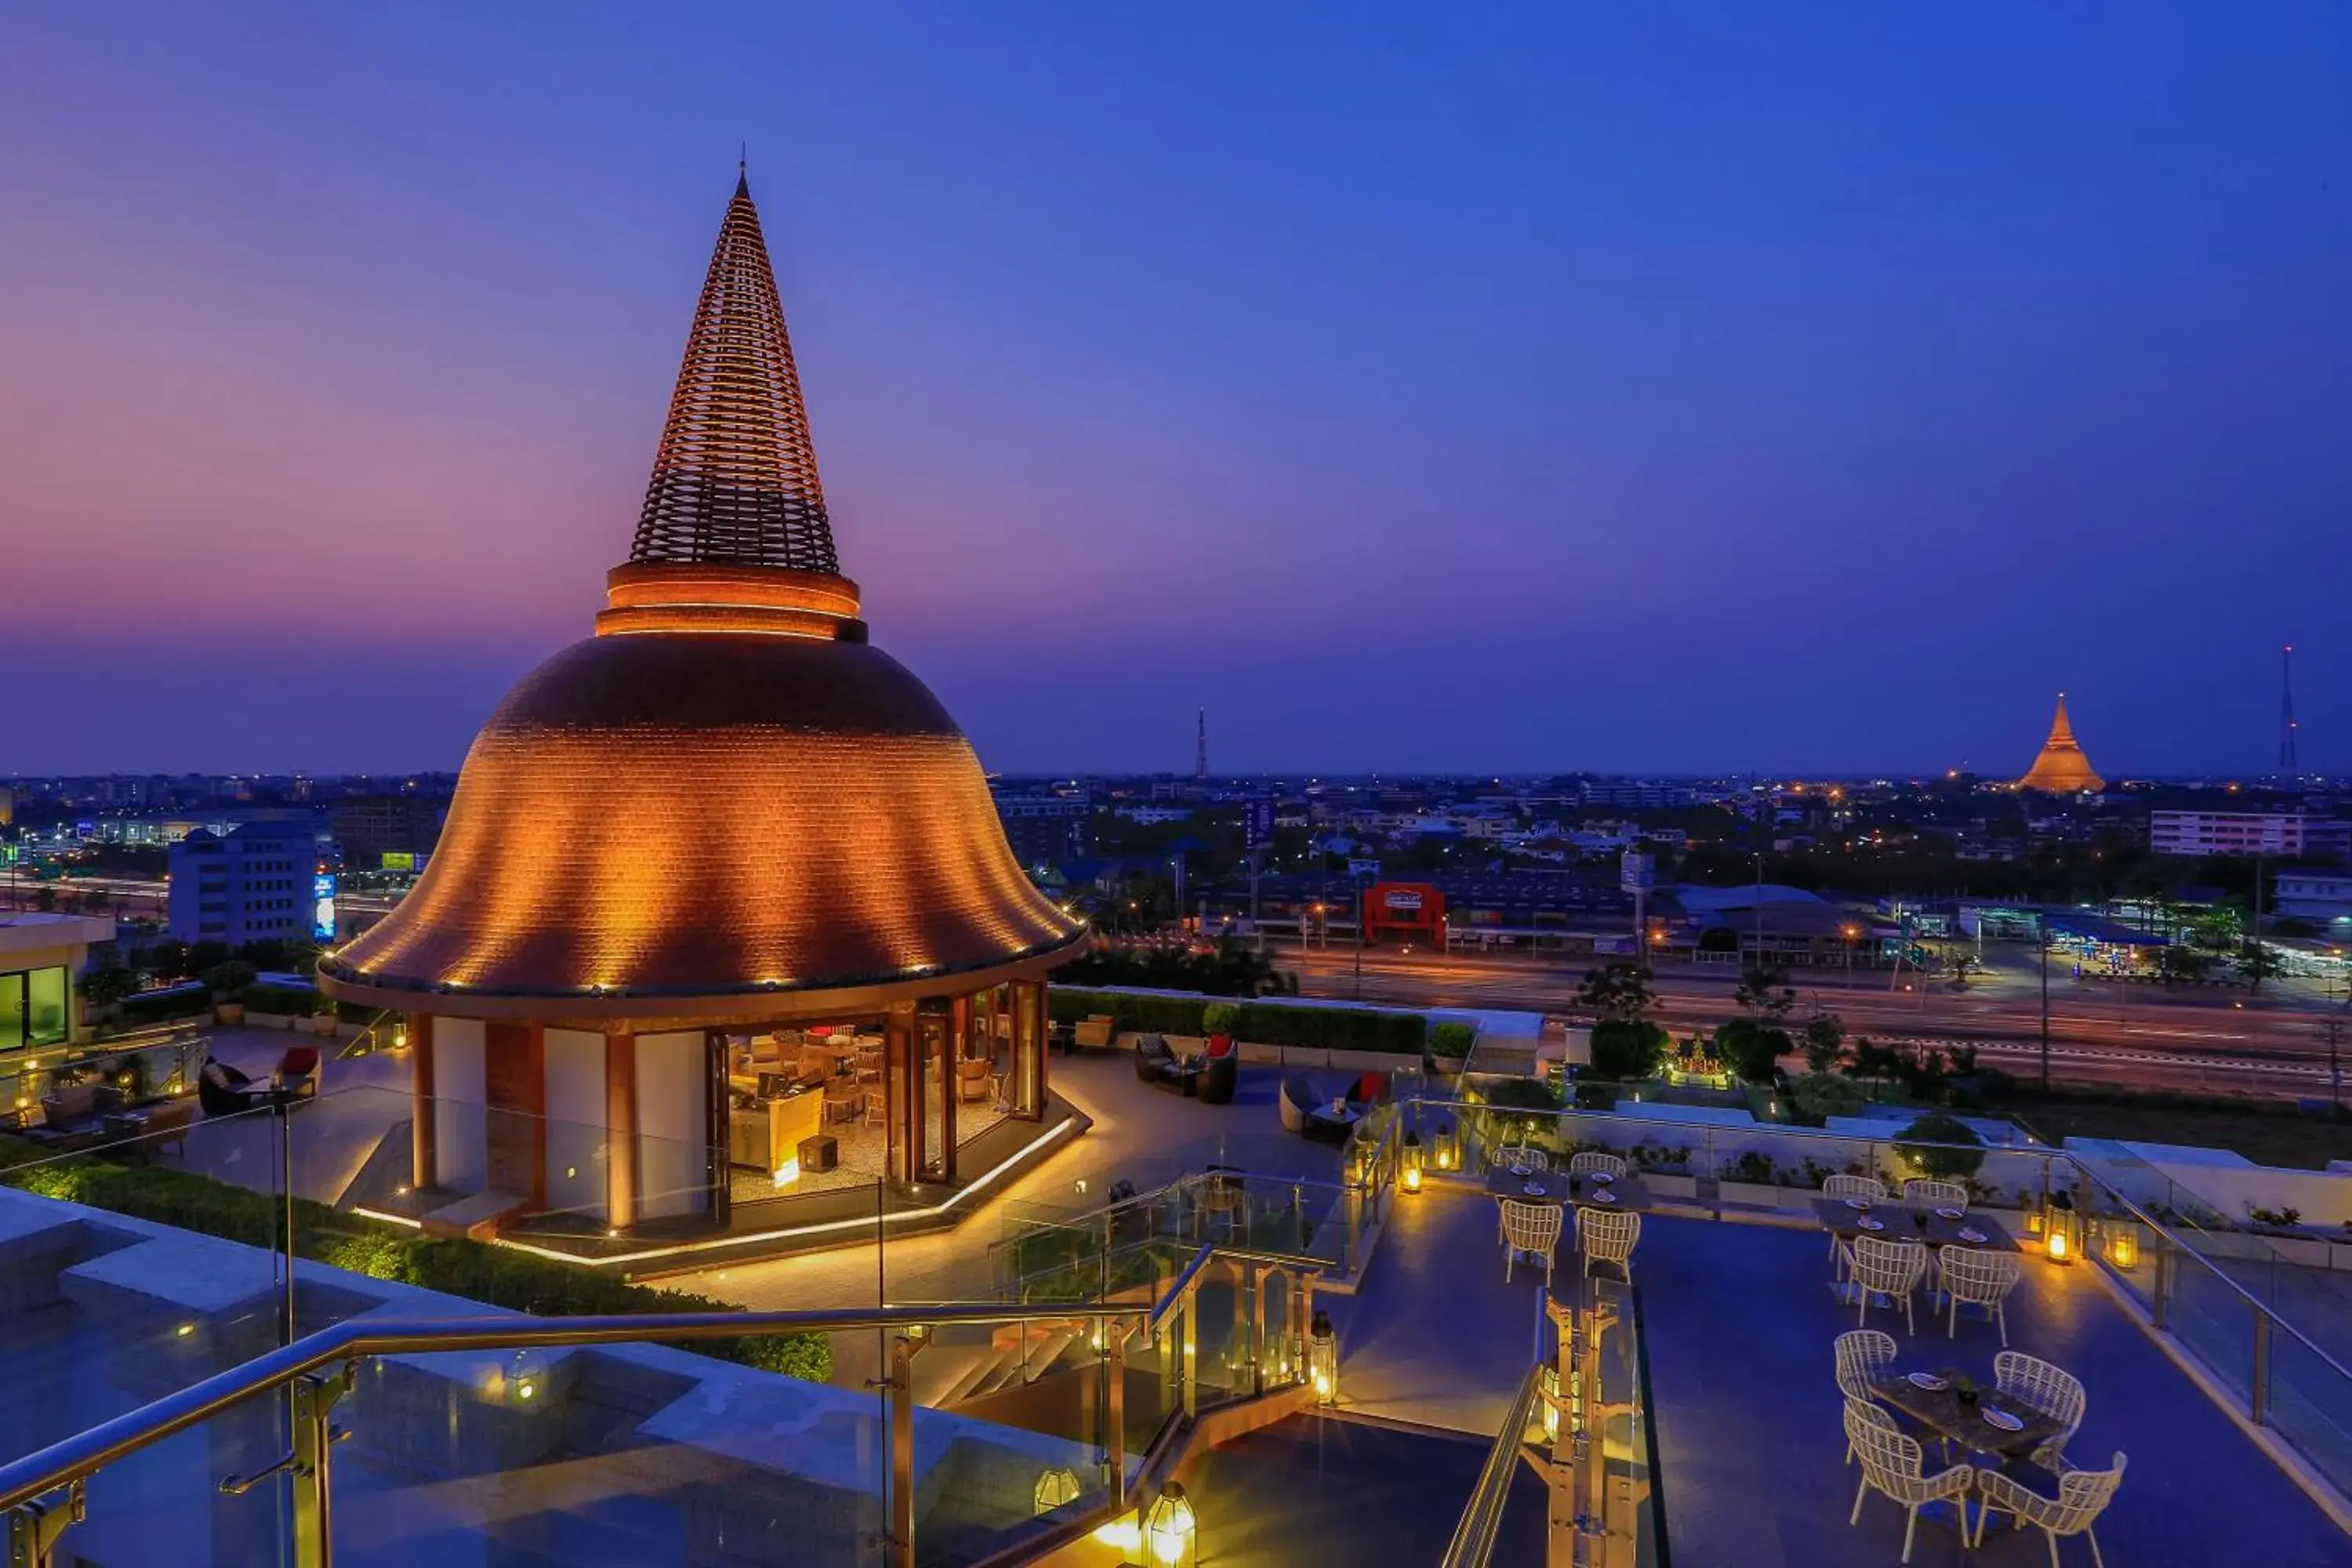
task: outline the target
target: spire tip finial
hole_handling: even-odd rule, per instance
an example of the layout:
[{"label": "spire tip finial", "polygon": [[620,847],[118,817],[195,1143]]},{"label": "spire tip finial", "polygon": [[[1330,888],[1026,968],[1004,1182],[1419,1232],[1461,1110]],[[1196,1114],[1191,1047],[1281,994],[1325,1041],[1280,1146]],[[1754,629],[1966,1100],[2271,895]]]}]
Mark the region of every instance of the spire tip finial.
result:
[{"label": "spire tip finial", "polygon": [[736,195],[749,197],[748,182],[748,142],[739,143],[739,179]]}]

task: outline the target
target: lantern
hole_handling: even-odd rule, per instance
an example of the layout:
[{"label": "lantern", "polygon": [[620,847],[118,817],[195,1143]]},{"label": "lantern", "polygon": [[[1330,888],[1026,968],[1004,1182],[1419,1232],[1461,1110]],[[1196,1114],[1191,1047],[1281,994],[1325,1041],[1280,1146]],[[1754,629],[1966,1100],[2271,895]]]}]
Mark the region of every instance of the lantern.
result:
[{"label": "lantern", "polygon": [[2045,1254],[2052,1262],[2063,1265],[2072,1264],[2079,1248],[2079,1217],[2068,1194],[2061,1193],[2051,1197],[2045,1239]]},{"label": "lantern", "polygon": [[1407,1194],[1417,1194],[1422,1190],[1424,1152],[1418,1131],[1407,1131],[1402,1139],[1401,1158],[1402,1167],[1400,1181],[1402,1188]]},{"label": "lantern", "polygon": [[1453,1122],[1444,1122],[1435,1131],[1433,1153],[1435,1169],[1442,1172],[1452,1172],[1459,1167],[1459,1144]]},{"label": "lantern", "polygon": [[2117,1268],[2127,1271],[2136,1268],[2138,1260],[2137,1223],[2127,1223],[2115,1231],[2109,1242],[2108,1255],[2111,1261]]},{"label": "lantern", "polygon": [[2031,1237],[2038,1237],[2043,1235],[2045,1228],[2044,1208],[2047,1203],[2046,1195],[2042,1204],[2026,1208],[2023,1216],[2026,1234]]},{"label": "lantern", "polygon": [[1543,1411],[1542,1421],[1545,1441],[1557,1443],[1560,1427],[1559,1396],[1560,1380],[1557,1364],[1545,1364],[1539,1375]]},{"label": "lantern", "polygon": [[1074,1472],[1067,1468],[1055,1468],[1042,1473],[1036,1481],[1034,1492],[1034,1510],[1037,1516],[1043,1517],[1077,1500],[1081,1494],[1080,1483]]},{"label": "lantern", "polygon": [[1143,1532],[1152,1561],[1168,1568],[1197,1563],[1197,1517],[1181,1484],[1168,1482],[1144,1517]]},{"label": "lantern", "polygon": [[1327,1312],[1319,1310],[1314,1313],[1309,1334],[1307,1355],[1308,1376],[1318,1405],[1328,1405],[1337,1402],[1339,1389],[1339,1373],[1336,1335]]}]

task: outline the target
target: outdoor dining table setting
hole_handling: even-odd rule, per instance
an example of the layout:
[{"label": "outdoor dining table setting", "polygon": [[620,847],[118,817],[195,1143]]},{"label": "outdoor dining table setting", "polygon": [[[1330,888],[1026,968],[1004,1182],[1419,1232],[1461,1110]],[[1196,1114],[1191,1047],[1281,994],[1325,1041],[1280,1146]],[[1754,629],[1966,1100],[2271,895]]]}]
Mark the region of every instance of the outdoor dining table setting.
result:
[{"label": "outdoor dining table setting", "polygon": [[1571,1204],[1579,1207],[1614,1208],[1630,1212],[1646,1212],[1650,1206],[1650,1194],[1639,1176],[1612,1177],[1605,1173],[1572,1173],[1549,1170],[1517,1173],[1498,1163],[1488,1170],[1485,1189],[1493,1198],[1534,1203]]},{"label": "outdoor dining table setting", "polygon": [[1884,1200],[1875,1202],[1861,1198],[1816,1197],[1811,1203],[1822,1226],[1843,1242],[1863,1235],[1874,1235],[1889,1241],[1916,1240],[1933,1250],[1950,1246],[2002,1250],[2018,1250],[2018,1244],[2001,1223],[1990,1215],[1953,1207],[1932,1208]]},{"label": "outdoor dining table setting", "polygon": [[1958,1447],[2000,1461],[1999,1469],[2026,1463],[2048,1443],[2067,1434],[2065,1423],[2019,1400],[2003,1398],[1990,1383],[1948,1366],[1929,1370],[1890,1370],[1873,1379],[1873,1390],[1883,1402]]}]

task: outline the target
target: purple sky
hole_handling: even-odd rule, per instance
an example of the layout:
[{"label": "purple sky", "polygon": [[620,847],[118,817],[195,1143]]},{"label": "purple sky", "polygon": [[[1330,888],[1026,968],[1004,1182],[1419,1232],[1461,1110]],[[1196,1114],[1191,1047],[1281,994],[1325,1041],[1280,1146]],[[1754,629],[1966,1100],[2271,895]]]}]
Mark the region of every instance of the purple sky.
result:
[{"label": "purple sky", "polygon": [[2264,770],[2275,753],[2278,644],[2295,640],[2305,764],[2352,770],[2352,10],[2321,0],[2259,5],[1394,8],[1052,6],[123,5],[52,2],[0,10],[0,771],[448,767],[507,684],[590,625],[604,569],[623,558],[740,140],[775,255],[846,571],[865,584],[875,637],[938,689],[993,768],[1185,769],[1202,702],[1221,769],[2022,770],[2063,685],[2086,749],[2105,771]]}]

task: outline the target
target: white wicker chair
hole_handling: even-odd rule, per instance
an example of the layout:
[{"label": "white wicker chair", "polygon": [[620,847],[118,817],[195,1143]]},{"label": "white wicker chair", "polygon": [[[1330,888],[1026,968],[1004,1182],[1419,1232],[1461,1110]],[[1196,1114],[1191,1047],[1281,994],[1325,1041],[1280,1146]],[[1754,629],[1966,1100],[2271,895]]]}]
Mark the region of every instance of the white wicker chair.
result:
[{"label": "white wicker chair", "polygon": [[1949,1206],[1966,1212],[1969,1201],[1969,1194],[1965,1184],[1925,1178],[1915,1178],[1905,1181],[1903,1187],[1903,1201],[1913,1207],[1931,1209]]},{"label": "white wicker chair", "polygon": [[1975,1543],[1980,1547],[1990,1512],[1998,1510],[2011,1513],[2017,1527],[2031,1522],[2044,1530],[2053,1568],[2059,1568],[2058,1537],[2081,1533],[2088,1538],[2095,1564],[2104,1568],[2104,1562],[2093,1526],[2118,1489],[2127,1461],[2126,1455],[2116,1451],[2108,1470],[2069,1470],[2059,1479],[2058,1496],[2050,1499],[1998,1471],[1988,1469],[1978,1474],[1982,1504],[1976,1528]]},{"label": "white wicker chair", "polygon": [[1549,1155],[1544,1150],[1526,1145],[1510,1145],[1497,1150],[1494,1161],[1514,1173],[1524,1174],[1545,1173],[1549,1169]]},{"label": "white wicker chair", "polygon": [[1859,1294],[1857,1326],[1865,1326],[1874,1294],[1885,1294],[1900,1305],[1906,1316],[1906,1331],[1916,1334],[1913,1295],[1924,1278],[1927,1264],[1927,1247],[1918,1241],[1893,1241],[1862,1234],[1843,1252],[1846,1272]]},{"label": "white wicker chair", "polygon": [[[1892,1336],[1881,1331],[1862,1329],[1840,1333],[1833,1342],[1837,1386],[1847,1399],[1868,1405],[1877,1401],[1876,1378],[1892,1367],[1897,1357],[1897,1344]],[[1850,1441],[1844,1461],[1850,1465],[1856,1456]]]},{"label": "white wicker chair", "polygon": [[2080,1380],[2053,1363],[2023,1352],[2004,1350],[1997,1354],[1994,1363],[1996,1394],[2002,1399],[2032,1408],[2058,1423],[2061,1429],[2033,1453],[2033,1461],[2054,1472],[2064,1471],[2063,1446],[2077,1431],[2084,1416],[2088,1399]]},{"label": "white wicker chair", "polygon": [[[1885,1184],[1874,1177],[1832,1173],[1823,1180],[1822,1191],[1824,1197],[1838,1200],[1859,1198],[1874,1203],[1885,1202],[1887,1195]],[[1833,1264],[1842,1267],[1841,1243],[1833,1232],[1830,1240],[1829,1256]]]},{"label": "white wicker chair", "polygon": [[1921,1445],[1900,1431],[1889,1415],[1873,1405],[1848,1398],[1844,1405],[1844,1425],[1851,1450],[1860,1458],[1863,1472],[1849,1525],[1857,1524],[1867,1493],[1874,1489],[1906,1509],[1906,1524],[1901,1563],[1909,1563],[1920,1506],[1938,1500],[1952,1500],[1959,1515],[1959,1531],[1964,1547],[1970,1538],[1965,1501],[1975,1481],[1976,1470],[1963,1462],[1932,1476],[1925,1475]]},{"label": "white wicker chair", "polygon": [[1948,1338],[1956,1337],[1959,1305],[1966,1303],[1984,1307],[1998,1329],[2002,1347],[2007,1348],[2004,1300],[2020,1282],[2022,1260],[2015,1249],[1991,1250],[1947,1245],[1937,1255],[1935,1267],[1936,1288],[1946,1294],[1950,1303]]},{"label": "white wicker chair", "polygon": [[1615,1154],[1603,1152],[1586,1152],[1574,1154],[1568,1164],[1570,1174],[1580,1175],[1595,1173],[1606,1173],[1614,1181],[1627,1178],[1629,1168],[1626,1160]]},{"label": "white wicker chair", "polygon": [[1506,1280],[1509,1280],[1514,1264],[1522,1252],[1541,1263],[1548,1282],[1553,1268],[1554,1256],[1563,1226],[1562,1205],[1540,1203],[1525,1203],[1506,1199],[1501,1204],[1502,1223],[1507,1245],[1506,1254]]},{"label": "white wicker chair", "polygon": [[1583,1272],[1590,1276],[1596,1263],[1613,1264],[1630,1280],[1631,1259],[1642,1230],[1642,1216],[1638,1212],[1596,1207],[1578,1207],[1578,1245],[1584,1258]]}]

